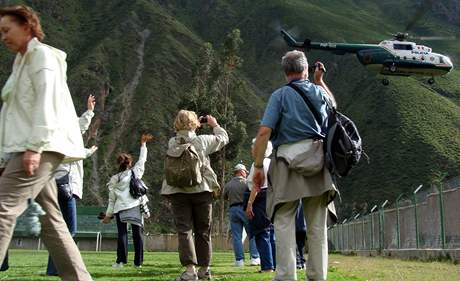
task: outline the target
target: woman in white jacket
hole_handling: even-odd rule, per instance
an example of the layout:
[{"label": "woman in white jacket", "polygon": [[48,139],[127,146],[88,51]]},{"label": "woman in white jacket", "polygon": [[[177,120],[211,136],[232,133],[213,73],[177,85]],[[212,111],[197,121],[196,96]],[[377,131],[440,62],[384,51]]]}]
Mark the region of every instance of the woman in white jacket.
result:
[{"label": "woman in white jacket", "polygon": [[53,176],[54,171],[63,160],[67,161],[83,159],[85,155],[82,138],[78,124],[78,119],[67,84],[67,74],[66,53],[43,43],[44,35],[37,13],[27,6],[20,5],[0,9],[0,29],[1,39],[5,46],[16,55],[12,68],[12,72],[4,86],[1,93],[2,105],[0,116],[0,167],[4,168],[0,181],[0,260],[3,260],[12,236],[17,217],[25,210],[29,199],[35,199],[47,213],[41,217],[42,229],[40,235],[55,263],[58,272],[62,280],[72,280],[87,281],[91,279],[82,259],[79,251],[68,230],[59,208],[57,200],[57,191]]},{"label": "woman in white jacket", "polygon": [[127,223],[131,224],[134,247],[135,251],[134,266],[141,267],[143,260],[143,217],[141,211],[141,203],[148,201],[147,196],[143,196],[139,198],[133,198],[129,192],[132,173],[139,179],[143,176],[145,168],[145,164],[147,157],[147,151],[146,142],[152,140],[153,136],[149,134],[143,134],[141,138],[141,146],[139,159],[133,167],[132,164],[132,156],[123,152],[118,156],[117,161],[119,165],[119,173],[113,175],[107,185],[109,189],[109,200],[105,218],[103,219],[103,223],[109,223],[115,215],[118,230],[117,261],[111,266],[118,269],[127,263],[128,245]]}]

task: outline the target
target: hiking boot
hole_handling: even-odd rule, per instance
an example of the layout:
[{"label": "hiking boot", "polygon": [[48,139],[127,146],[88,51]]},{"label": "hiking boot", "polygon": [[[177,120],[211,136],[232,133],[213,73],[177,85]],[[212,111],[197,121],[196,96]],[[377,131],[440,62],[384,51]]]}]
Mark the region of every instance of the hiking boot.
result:
[{"label": "hiking boot", "polygon": [[197,273],[198,279],[201,280],[211,280],[211,276],[210,269],[202,269],[200,268]]},{"label": "hiking boot", "polygon": [[185,270],[180,276],[173,280],[176,281],[194,281],[198,280],[198,277],[196,273],[190,273],[186,271]]}]

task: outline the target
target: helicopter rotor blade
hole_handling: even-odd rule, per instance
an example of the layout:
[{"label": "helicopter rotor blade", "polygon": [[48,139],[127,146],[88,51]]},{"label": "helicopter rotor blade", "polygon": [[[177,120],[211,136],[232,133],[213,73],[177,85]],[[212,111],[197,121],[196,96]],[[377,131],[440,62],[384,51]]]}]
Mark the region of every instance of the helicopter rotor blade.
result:
[{"label": "helicopter rotor blade", "polygon": [[422,36],[418,37],[410,37],[417,40],[426,41],[440,41],[455,40],[457,39],[456,36]]}]

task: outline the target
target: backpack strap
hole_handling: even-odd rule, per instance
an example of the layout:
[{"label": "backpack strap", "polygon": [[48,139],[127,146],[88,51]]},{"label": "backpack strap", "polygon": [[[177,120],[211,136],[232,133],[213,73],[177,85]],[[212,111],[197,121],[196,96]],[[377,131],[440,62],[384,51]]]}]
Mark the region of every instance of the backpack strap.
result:
[{"label": "backpack strap", "polygon": [[311,112],[313,114],[316,121],[321,128],[321,118],[319,113],[309,99],[305,94],[298,86],[291,82],[286,85],[288,86],[295,90],[302,98]]}]

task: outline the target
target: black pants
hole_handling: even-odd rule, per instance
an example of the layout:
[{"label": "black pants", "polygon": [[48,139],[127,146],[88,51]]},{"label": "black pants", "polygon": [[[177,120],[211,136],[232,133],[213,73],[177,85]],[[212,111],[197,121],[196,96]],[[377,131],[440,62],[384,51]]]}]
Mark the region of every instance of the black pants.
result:
[{"label": "black pants", "polygon": [[[121,222],[119,215],[115,214],[116,218],[118,233],[117,256],[116,263],[122,263],[126,264],[128,255],[128,227],[127,223]],[[133,241],[134,245],[135,252],[134,265],[138,266],[143,264],[143,228],[137,225],[131,224]]]},{"label": "black pants", "polygon": [[306,231],[298,231],[297,233],[296,231],[296,236],[297,252],[297,256],[296,258],[297,262],[297,266],[303,265],[305,264],[304,251],[306,239]]},{"label": "black pants", "polygon": [[7,252],[5,257],[1,265],[0,270],[0,271],[4,271],[8,270],[9,266],[8,257],[8,252]]}]

